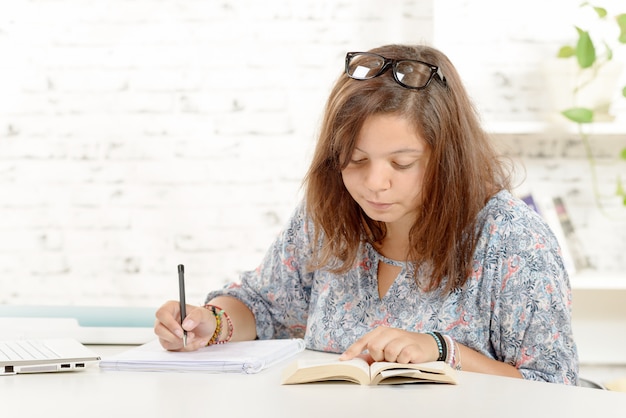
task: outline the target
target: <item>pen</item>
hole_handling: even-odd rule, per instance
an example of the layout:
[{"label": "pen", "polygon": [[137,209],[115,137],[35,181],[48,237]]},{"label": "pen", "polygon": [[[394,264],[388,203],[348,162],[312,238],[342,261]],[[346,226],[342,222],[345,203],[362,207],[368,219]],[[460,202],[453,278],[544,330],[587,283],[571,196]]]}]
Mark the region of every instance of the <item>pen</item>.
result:
[{"label": "pen", "polygon": [[[178,266],[179,291],[180,315],[181,327],[186,314],[185,288],[184,281],[184,267],[181,263]],[[187,331],[184,330],[183,337],[183,346],[186,347],[187,343]]]}]

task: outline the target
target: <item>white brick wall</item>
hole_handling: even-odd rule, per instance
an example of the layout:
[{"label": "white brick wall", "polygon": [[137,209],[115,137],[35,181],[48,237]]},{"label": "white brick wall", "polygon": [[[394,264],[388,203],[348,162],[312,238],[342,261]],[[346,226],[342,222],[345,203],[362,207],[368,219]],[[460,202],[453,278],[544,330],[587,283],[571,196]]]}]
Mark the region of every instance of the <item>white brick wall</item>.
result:
[{"label": "white brick wall", "polygon": [[[394,42],[426,42],[442,48],[457,63],[487,122],[541,120],[541,85],[536,66],[558,41],[555,20],[545,8],[554,3],[531,0],[519,5],[492,1],[396,0],[384,1],[322,0],[215,1],[211,0],[13,0],[0,6],[0,303],[27,303],[119,305],[128,304],[154,306],[177,295],[176,264],[187,265],[189,302],[200,302],[206,291],[236,277],[240,270],[254,268],[299,198],[300,181],[306,169],[326,96],[341,68],[344,52]],[[496,19],[479,15],[487,3],[494,8]],[[613,258],[605,263],[612,268],[617,264]],[[547,46],[541,39],[550,33]],[[562,173],[547,169],[550,176]]]}]

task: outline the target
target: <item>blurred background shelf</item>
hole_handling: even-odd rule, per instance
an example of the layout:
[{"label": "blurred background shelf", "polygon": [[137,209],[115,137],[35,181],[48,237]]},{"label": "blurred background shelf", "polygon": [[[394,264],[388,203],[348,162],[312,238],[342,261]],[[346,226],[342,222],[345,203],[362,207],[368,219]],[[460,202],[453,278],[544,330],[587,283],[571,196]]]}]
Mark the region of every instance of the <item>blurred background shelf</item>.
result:
[{"label": "blurred background shelf", "polygon": [[571,277],[572,291],[572,326],[578,346],[581,364],[589,365],[621,367],[626,367],[626,311],[626,275],[614,272],[582,271]]},{"label": "blurred background shelf", "polygon": [[572,289],[577,290],[619,290],[626,291],[626,273],[620,274],[616,272],[601,272],[589,270],[587,271],[582,271],[571,276],[570,278]]}]

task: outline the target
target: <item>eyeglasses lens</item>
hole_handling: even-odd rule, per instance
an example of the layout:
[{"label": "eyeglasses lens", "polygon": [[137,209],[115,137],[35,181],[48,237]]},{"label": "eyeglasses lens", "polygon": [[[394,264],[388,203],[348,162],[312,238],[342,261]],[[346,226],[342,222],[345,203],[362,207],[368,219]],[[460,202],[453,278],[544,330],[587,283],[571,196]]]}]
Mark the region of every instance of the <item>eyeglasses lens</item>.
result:
[{"label": "eyeglasses lens", "polygon": [[360,54],[352,57],[349,62],[347,70],[350,77],[357,79],[365,80],[376,77],[384,66],[385,62],[383,58],[378,56],[365,54]]},{"label": "eyeglasses lens", "polygon": [[430,67],[421,63],[413,61],[398,61],[395,66],[394,71],[399,82],[410,87],[424,87],[428,82],[431,77],[432,71]]},{"label": "eyeglasses lens", "polygon": [[349,57],[346,68],[347,74],[354,79],[363,80],[367,80],[379,76],[389,68],[385,66],[392,63],[392,70],[397,81],[404,86],[410,88],[422,88],[426,86],[431,78],[432,70],[430,66],[418,61],[408,60],[387,60],[383,57],[375,54],[359,53]]}]

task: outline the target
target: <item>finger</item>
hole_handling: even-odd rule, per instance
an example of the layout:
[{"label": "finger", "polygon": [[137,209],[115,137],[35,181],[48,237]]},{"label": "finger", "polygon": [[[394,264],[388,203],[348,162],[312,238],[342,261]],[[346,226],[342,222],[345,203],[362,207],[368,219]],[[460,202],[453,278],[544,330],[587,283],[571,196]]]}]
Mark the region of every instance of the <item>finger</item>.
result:
[{"label": "finger", "polygon": [[183,344],[182,340],[175,335],[170,332],[167,328],[157,321],[157,323],[155,326],[155,333],[158,337],[160,343],[162,347],[170,351],[178,351],[183,348]]},{"label": "finger", "polygon": [[207,343],[213,335],[217,324],[215,317],[211,312],[203,307],[190,306],[188,311],[189,313],[183,322],[182,327],[184,330],[188,331],[188,342],[189,340],[189,332],[193,331],[193,336],[191,339],[197,338]]},{"label": "finger", "polygon": [[411,363],[418,363],[428,361],[427,352],[424,344],[430,343],[430,339],[425,339],[423,334],[406,332],[389,342],[385,350],[386,358],[396,357],[393,361],[404,364]]},{"label": "finger", "polygon": [[395,362],[403,364],[407,364],[412,362],[416,362],[415,360],[416,356],[411,352],[415,351],[413,350],[414,346],[405,346],[398,354],[396,357]]},{"label": "finger", "polygon": [[368,342],[368,344],[366,348],[369,354],[374,361],[389,361],[391,360],[386,360],[385,355],[385,351],[386,343],[378,339],[373,339]]},{"label": "finger", "polygon": [[379,327],[367,334],[368,339],[368,343],[366,348],[374,361],[388,361],[393,362],[401,349],[401,347],[389,345],[402,336],[398,332],[398,330],[386,327]]},{"label": "finger", "polygon": [[[160,307],[155,314],[156,318],[155,327],[155,333],[160,336],[166,339],[169,339],[167,333],[164,332],[163,327],[172,334],[177,336],[178,338],[182,338],[183,334],[183,330],[179,322],[180,312],[178,302],[170,301]],[[159,327],[160,324],[163,328]]]},{"label": "finger", "polygon": [[188,335],[187,346],[185,347],[185,351],[194,351],[207,346],[208,344],[208,339],[204,338],[201,338],[197,336],[192,333],[191,333],[189,334]]},{"label": "finger", "polygon": [[359,354],[357,357],[362,359],[366,361],[367,363],[371,365],[374,361],[374,360],[369,353],[361,353],[363,354]]},{"label": "finger", "polygon": [[339,360],[349,360],[359,355],[367,348],[369,340],[369,333],[364,335],[364,336],[360,338],[345,350],[339,358]]},{"label": "finger", "polygon": [[174,342],[176,340],[180,339],[179,337],[175,335],[172,331],[167,328],[157,319],[156,321],[155,319],[154,332],[157,337],[166,341]]},{"label": "finger", "polygon": [[377,349],[376,354],[372,356],[378,359],[377,361],[397,362],[397,358],[402,351],[404,347],[403,343],[398,339],[394,339],[384,343],[384,345]]},{"label": "finger", "polygon": [[192,332],[187,332],[187,345],[184,345],[183,339],[179,338],[175,335],[170,333],[166,328],[161,325],[156,326],[159,330],[158,335],[161,346],[169,351],[194,351],[201,347],[208,345],[203,339],[196,338],[195,334]]},{"label": "finger", "polygon": [[183,330],[187,331],[191,331],[195,329],[198,325],[202,323],[203,319],[203,314],[204,308],[200,309],[194,306],[187,305],[186,312],[187,310],[187,316],[183,320],[181,326]]},{"label": "finger", "polygon": [[340,356],[340,360],[348,360],[357,356],[367,350],[374,361],[380,361],[384,359],[381,355],[381,348],[385,346],[373,345],[380,340],[390,329],[386,327],[378,327],[373,330],[365,334],[354,343]]},{"label": "finger", "polygon": [[389,338],[384,348],[384,356],[386,361],[401,363],[408,363],[413,357],[413,353],[417,350],[419,350],[419,345],[417,345],[416,336],[419,335],[405,330],[395,329],[388,333]]}]

